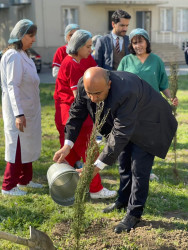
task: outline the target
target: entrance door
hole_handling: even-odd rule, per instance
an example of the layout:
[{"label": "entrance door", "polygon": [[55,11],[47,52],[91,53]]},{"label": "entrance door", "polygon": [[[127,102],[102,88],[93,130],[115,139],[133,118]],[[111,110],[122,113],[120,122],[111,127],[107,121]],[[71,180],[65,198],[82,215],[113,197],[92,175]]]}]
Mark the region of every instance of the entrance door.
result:
[{"label": "entrance door", "polygon": [[113,11],[109,11],[108,14],[108,32],[110,33],[112,29],[112,24],[111,17],[115,10]]},{"label": "entrance door", "polygon": [[151,11],[137,11],[136,14],[136,28],[141,28],[145,29],[148,33],[151,39]]}]

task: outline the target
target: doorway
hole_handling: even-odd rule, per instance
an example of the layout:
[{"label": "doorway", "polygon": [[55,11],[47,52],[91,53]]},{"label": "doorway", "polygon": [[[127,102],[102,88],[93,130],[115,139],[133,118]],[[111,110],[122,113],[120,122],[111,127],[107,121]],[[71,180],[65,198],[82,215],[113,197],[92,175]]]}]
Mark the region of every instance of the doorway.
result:
[{"label": "doorway", "polygon": [[108,32],[110,33],[112,29],[112,23],[111,19],[112,15],[115,11],[116,10],[112,11],[109,11],[108,14]]}]

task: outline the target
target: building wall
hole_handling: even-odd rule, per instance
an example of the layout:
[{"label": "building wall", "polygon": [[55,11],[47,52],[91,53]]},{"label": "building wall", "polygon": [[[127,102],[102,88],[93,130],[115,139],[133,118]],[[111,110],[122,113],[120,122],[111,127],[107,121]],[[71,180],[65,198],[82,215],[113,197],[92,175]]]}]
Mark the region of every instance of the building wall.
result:
[{"label": "building wall", "polygon": [[[62,12],[61,14],[62,7],[74,7],[79,9],[78,23],[82,29],[89,30],[93,35],[98,34],[104,35],[109,32],[108,27],[108,12],[113,11],[117,9],[122,9],[127,11],[132,17],[129,28],[127,34],[134,28],[136,27],[135,18],[135,14],[137,10],[150,11],[155,12],[156,6],[144,6],[140,5],[136,6],[132,5],[112,5],[108,4],[102,5],[85,5],[83,1],[65,1],[53,0],[53,2],[45,0],[46,1],[35,1],[36,21],[38,27],[37,42],[35,46],[38,47],[38,50],[42,55],[44,61],[48,61],[48,59],[51,55],[50,61],[51,61],[55,52],[57,47],[61,46],[65,44],[64,37],[62,30]],[[56,13],[54,16],[50,15],[50,13]],[[156,24],[156,22],[151,21]],[[156,25],[155,29],[157,29]]]},{"label": "building wall", "polygon": [[[5,9],[0,9],[0,50],[1,50],[6,47],[7,47],[8,43],[9,36],[13,28],[18,21],[23,18],[32,19],[30,20],[35,20],[35,13],[33,7],[33,5],[27,5],[23,6],[10,6],[9,8]],[[1,0],[0,2],[1,4]]]},{"label": "building wall", "polygon": [[[177,18],[176,14],[179,7],[184,8],[188,8],[188,0],[168,0],[168,3],[161,5],[136,5],[124,4],[120,5],[110,4],[108,0],[108,4],[86,5],[84,0],[31,0],[31,4],[26,6],[12,6],[8,9],[0,9],[0,50],[6,46],[9,35],[16,22],[22,18],[27,18],[33,20],[33,22],[37,24],[38,29],[36,42],[33,47],[41,54],[44,63],[51,63],[55,52],[58,47],[65,44],[64,37],[64,32],[62,18],[62,8],[67,7],[78,8],[78,23],[82,29],[89,30],[93,35],[98,34],[102,35],[108,33],[108,12],[118,9],[122,9],[127,11],[132,16],[127,34],[129,34],[132,29],[136,28],[136,11],[151,11],[151,36],[152,42],[166,42],[166,39],[172,38],[170,39],[176,42],[177,36],[180,41],[186,37],[188,38],[188,32],[176,34],[177,22]],[[167,32],[160,32],[160,12],[161,8],[172,8],[173,12],[173,30],[174,34]]]}]

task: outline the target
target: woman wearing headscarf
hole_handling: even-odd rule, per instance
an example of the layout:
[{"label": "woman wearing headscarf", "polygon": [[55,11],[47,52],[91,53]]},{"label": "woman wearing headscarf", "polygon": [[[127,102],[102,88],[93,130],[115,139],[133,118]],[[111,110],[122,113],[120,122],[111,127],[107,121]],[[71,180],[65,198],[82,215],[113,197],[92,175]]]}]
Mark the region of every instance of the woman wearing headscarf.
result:
[{"label": "woman wearing headscarf", "polygon": [[[75,31],[80,29],[79,25],[77,24],[70,24],[66,26],[65,30],[65,34],[64,38],[66,42],[67,43],[63,46],[58,48],[54,55],[52,66],[52,76],[56,78],[57,78],[58,72],[62,62],[65,58],[67,55],[66,48],[67,50],[68,43],[70,40]],[[89,64],[91,68],[92,67],[96,65],[96,63],[90,54],[87,58],[84,58],[81,60],[81,64],[86,67],[86,70]]]},{"label": "woman wearing headscarf", "polygon": [[26,187],[41,188],[43,185],[32,182],[32,162],[39,158],[41,149],[41,110],[39,94],[39,78],[37,74],[35,65],[33,61],[29,56],[27,51],[35,41],[35,36],[38,28],[29,19],[21,19],[15,26],[10,34],[9,45],[4,51],[1,61],[1,74],[2,96],[2,109],[4,125],[5,141],[5,159],[7,163],[5,170],[2,188],[2,195],[23,195],[27,193],[18,187]]},{"label": "woman wearing headscarf", "polygon": [[[53,60],[52,69],[52,73],[53,77],[57,78],[57,77],[61,64],[67,55],[66,48],[67,50],[68,43],[70,40],[75,31],[79,30],[80,28],[78,24],[70,24],[66,26],[65,31],[64,38],[67,43],[67,44],[63,46],[58,48],[54,56]],[[95,61],[91,55],[90,55],[86,58],[81,59],[80,64],[82,64],[83,67],[85,67],[85,71],[88,67],[92,67],[96,66],[96,62]],[[81,167],[82,163],[79,161],[78,160],[75,164],[76,167]],[[56,106],[56,101],[55,104]],[[56,110],[58,110],[57,108]]]},{"label": "woman wearing headscarf", "polygon": [[[55,90],[54,95],[56,112],[55,117],[56,126],[59,132],[60,136],[60,143],[62,148],[64,144],[64,131],[66,123],[69,117],[69,109],[75,98],[77,93],[77,86],[78,80],[82,77],[84,73],[87,68],[91,67],[88,63],[88,65],[80,63],[85,58],[91,55],[92,37],[91,33],[85,30],[77,30],[73,35],[70,40],[67,47],[67,52],[68,54],[61,64],[56,82]],[[88,116],[83,125],[78,138],[73,146],[70,153],[66,158],[69,164],[74,167],[75,163],[82,158],[85,163],[86,157],[86,151],[88,142],[93,126],[93,122],[90,116]],[[116,191],[110,191],[102,186],[101,181],[100,175],[99,174],[95,176],[90,185],[90,194],[91,198],[95,199],[102,198],[111,198],[116,196]]]},{"label": "woman wearing headscarf", "polygon": [[[178,100],[176,96],[173,100],[171,97],[170,91],[168,87],[168,78],[165,69],[164,64],[160,57],[155,54],[151,52],[151,46],[149,36],[146,30],[139,28],[132,30],[129,36],[129,42],[130,40],[129,48],[130,54],[126,56],[121,60],[117,70],[120,71],[125,71],[133,73],[137,75],[142,79],[146,81],[158,92],[162,92],[167,98],[171,100],[172,104],[176,106],[178,105]],[[150,176],[150,180],[154,179],[158,180],[158,178],[155,174],[151,173]],[[120,154],[120,160],[122,157]]]},{"label": "woman wearing headscarf", "polygon": [[59,47],[56,51],[54,55],[52,66],[52,76],[56,78],[58,74],[58,72],[62,62],[67,55],[66,51],[67,47],[67,44],[72,36],[76,30],[80,29],[79,25],[77,24],[70,24],[66,26],[65,31],[64,38],[66,42],[67,43],[63,46]]}]

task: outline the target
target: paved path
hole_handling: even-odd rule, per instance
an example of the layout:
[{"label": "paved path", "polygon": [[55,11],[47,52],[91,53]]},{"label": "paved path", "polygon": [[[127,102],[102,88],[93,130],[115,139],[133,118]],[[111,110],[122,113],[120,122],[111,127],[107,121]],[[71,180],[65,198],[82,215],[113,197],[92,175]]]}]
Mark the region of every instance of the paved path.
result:
[{"label": "paved path", "polygon": [[[55,79],[52,76],[52,70],[49,66],[45,66],[45,64],[42,68],[41,73],[39,73],[40,82],[43,83],[55,83]],[[179,65],[179,73],[177,74],[182,75],[187,75],[188,77],[188,65]],[[168,66],[166,66],[166,71],[168,76],[170,73],[170,67]]]},{"label": "paved path", "polygon": [[40,79],[40,83],[55,83],[55,79],[52,75],[52,69],[48,66],[44,65],[43,67],[42,65],[42,69],[40,73],[38,74]]},{"label": "paved path", "polygon": [[[178,75],[187,75],[188,77],[188,65],[179,65],[179,70]],[[166,71],[168,76],[170,73],[170,67],[168,66],[166,66]]]}]

